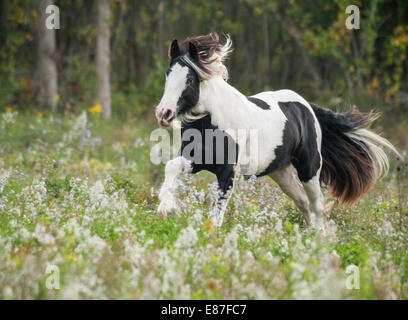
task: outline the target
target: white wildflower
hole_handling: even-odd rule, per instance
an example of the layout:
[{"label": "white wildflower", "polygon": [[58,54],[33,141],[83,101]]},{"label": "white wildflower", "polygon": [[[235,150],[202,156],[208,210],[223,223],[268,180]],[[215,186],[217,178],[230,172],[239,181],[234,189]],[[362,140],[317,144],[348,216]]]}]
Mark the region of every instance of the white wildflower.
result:
[{"label": "white wildflower", "polygon": [[108,207],[109,204],[107,195],[105,194],[104,187],[103,183],[99,180],[90,188],[89,195],[91,203],[91,204],[98,208],[98,207],[102,209]]},{"label": "white wildflower", "polygon": [[174,246],[181,249],[184,248],[190,248],[194,246],[197,242],[198,241],[198,237],[197,233],[193,227],[192,226],[188,226],[187,228],[181,230],[178,238]]},{"label": "white wildflower", "polygon": [[10,172],[7,170],[2,170],[2,173],[0,175],[0,195],[3,192],[4,188],[6,185],[10,176]]},{"label": "white wildflower", "polygon": [[38,224],[37,225],[33,234],[33,237],[39,241],[40,243],[45,245],[54,244],[55,242],[55,241],[54,237],[50,234],[46,232],[46,229],[44,225]]}]

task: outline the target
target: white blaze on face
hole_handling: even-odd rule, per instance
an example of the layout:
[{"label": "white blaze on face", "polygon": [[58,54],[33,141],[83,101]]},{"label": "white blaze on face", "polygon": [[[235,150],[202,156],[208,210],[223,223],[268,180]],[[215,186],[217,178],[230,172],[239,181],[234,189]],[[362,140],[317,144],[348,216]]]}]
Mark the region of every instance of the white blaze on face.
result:
[{"label": "white blaze on face", "polygon": [[178,63],[176,63],[171,69],[170,73],[166,78],[164,93],[162,98],[159,104],[156,109],[156,115],[159,121],[164,120],[163,118],[168,110],[175,113],[177,108],[177,103],[186,87],[188,73],[189,69],[187,66],[183,66]]}]

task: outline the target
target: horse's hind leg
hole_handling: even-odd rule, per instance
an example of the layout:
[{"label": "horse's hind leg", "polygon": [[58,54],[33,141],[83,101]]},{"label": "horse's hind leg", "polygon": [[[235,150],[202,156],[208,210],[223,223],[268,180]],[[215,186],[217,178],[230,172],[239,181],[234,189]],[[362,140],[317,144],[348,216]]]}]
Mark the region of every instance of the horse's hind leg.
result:
[{"label": "horse's hind leg", "polygon": [[293,168],[291,165],[278,171],[271,173],[270,176],[280,187],[285,194],[292,198],[296,205],[303,215],[308,225],[310,224],[310,219],[309,202],[308,197],[304,190],[295,176]]},{"label": "horse's hind leg", "polygon": [[301,154],[294,164],[299,178],[307,195],[309,202],[309,210],[311,218],[311,225],[316,228],[324,230],[323,212],[324,208],[324,197],[321,190],[320,185],[319,179],[320,175],[320,170],[319,163],[314,162],[316,158],[314,160],[311,160],[310,154],[304,153],[303,156]]},{"label": "horse's hind leg", "polygon": [[162,217],[166,217],[168,214],[177,212],[177,202],[176,204],[174,193],[177,186],[177,179],[184,170],[189,172],[192,168],[192,162],[181,156],[179,156],[167,162],[165,168],[165,179],[161,187],[159,195],[160,203],[158,208],[158,212]]},{"label": "horse's hind leg", "polygon": [[324,223],[323,215],[324,207],[324,197],[321,190],[320,185],[319,178],[319,174],[317,174],[307,182],[301,182],[304,188],[309,199],[310,205],[311,217],[312,226],[313,226],[319,229],[325,230]]}]

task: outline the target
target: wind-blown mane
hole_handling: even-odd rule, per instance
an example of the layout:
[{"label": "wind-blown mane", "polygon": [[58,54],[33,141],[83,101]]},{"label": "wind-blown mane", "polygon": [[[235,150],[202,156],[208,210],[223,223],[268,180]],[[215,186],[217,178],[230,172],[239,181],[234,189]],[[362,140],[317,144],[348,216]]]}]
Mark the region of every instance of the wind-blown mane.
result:
[{"label": "wind-blown mane", "polygon": [[195,45],[198,51],[199,57],[199,65],[189,59],[188,55],[183,56],[183,58],[198,74],[202,80],[207,80],[216,75],[221,75],[226,80],[228,80],[228,71],[226,67],[223,63],[228,56],[228,55],[232,50],[232,42],[229,35],[225,35],[225,43],[220,43],[220,38],[218,34],[214,32],[205,35],[186,38],[181,44],[181,50],[184,52],[188,52],[189,42]]}]

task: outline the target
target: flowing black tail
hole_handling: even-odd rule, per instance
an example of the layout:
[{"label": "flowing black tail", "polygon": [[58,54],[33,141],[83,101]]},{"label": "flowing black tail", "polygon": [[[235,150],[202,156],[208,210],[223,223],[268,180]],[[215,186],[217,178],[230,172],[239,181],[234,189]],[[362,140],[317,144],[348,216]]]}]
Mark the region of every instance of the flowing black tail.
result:
[{"label": "flowing black tail", "polygon": [[366,114],[360,112],[356,107],[345,113],[335,113],[327,109],[322,108],[312,103],[311,105],[320,124],[322,132],[322,145],[321,150],[323,161],[320,177],[321,183],[329,187],[333,197],[337,198],[340,204],[352,204],[358,200],[374,185],[377,180],[388,172],[389,165],[387,156],[382,149],[382,147],[387,147],[401,157],[393,145],[385,139],[369,130],[364,129],[380,116],[379,114],[372,111]]}]

